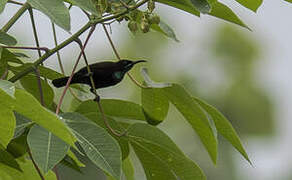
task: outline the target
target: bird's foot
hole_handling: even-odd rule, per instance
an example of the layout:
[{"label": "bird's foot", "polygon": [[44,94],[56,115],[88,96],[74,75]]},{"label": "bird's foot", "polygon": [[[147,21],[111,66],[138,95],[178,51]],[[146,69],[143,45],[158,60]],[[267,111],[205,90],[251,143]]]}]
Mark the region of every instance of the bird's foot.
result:
[{"label": "bird's foot", "polygon": [[92,77],[93,76],[93,72],[89,72],[84,76],[88,77]]}]

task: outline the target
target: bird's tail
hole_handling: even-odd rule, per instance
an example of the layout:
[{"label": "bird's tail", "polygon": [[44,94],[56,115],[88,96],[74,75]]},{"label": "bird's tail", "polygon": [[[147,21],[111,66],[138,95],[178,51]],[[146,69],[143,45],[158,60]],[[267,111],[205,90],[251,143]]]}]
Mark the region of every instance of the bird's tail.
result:
[{"label": "bird's tail", "polygon": [[56,87],[58,88],[61,87],[65,86],[69,78],[70,77],[64,77],[60,78],[52,80],[52,84]]}]

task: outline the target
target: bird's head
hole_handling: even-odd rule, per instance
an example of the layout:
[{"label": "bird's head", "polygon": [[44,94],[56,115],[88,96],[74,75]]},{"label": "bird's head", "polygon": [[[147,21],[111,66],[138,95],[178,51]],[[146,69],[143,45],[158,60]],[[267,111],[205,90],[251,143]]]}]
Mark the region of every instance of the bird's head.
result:
[{"label": "bird's head", "polygon": [[116,63],[120,64],[118,65],[121,66],[123,71],[126,72],[130,70],[134,65],[142,62],[147,62],[144,60],[133,61],[129,60],[121,60]]}]

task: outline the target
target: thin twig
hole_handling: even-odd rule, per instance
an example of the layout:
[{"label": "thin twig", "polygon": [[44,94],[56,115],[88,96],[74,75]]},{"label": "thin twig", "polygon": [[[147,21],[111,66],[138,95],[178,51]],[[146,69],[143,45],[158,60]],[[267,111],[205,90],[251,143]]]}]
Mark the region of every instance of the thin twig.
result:
[{"label": "thin twig", "polygon": [[[63,75],[65,76],[65,73],[63,65],[61,59],[60,53],[61,52],[57,51],[57,58],[59,65],[60,68]],[[58,46],[57,36],[56,33],[56,29],[54,24],[52,21],[52,27],[54,40],[55,46]],[[72,96],[80,102],[81,102],[81,101],[72,89],[69,86],[69,90]]]},{"label": "thin twig", "polygon": [[120,61],[121,59],[118,53],[116,48],[115,47],[113,42],[107,30],[105,25],[103,23],[102,26],[107,37],[114,52],[118,60]]},{"label": "thin twig", "polygon": [[[40,47],[38,36],[37,34],[35,22],[32,8],[29,8],[28,10],[29,12],[32,25],[33,32],[35,40],[36,45],[38,49],[37,49],[39,57],[41,57],[41,49],[39,49]],[[46,53],[48,51],[47,49]]]},{"label": "thin twig", "polygon": [[0,45],[0,48],[16,49],[31,50],[41,50],[46,52],[47,54],[50,50],[46,47],[35,47],[21,46],[6,46]]},{"label": "thin twig", "polygon": [[8,0],[8,3],[10,3],[23,6],[23,3],[17,2],[18,1]]},{"label": "thin twig", "polygon": [[0,78],[1,80],[5,80],[7,77],[8,73],[8,69],[6,68],[3,74]]},{"label": "thin twig", "polygon": [[63,101],[65,95],[69,87],[69,86],[74,74],[80,60],[83,53],[82,53],[84,50],[87,44],[89,39],[91,36],[93,32],[92,29],[96,28],[94,27],[96,26],[93,26],[90,31],[86,39],[83,48],[82,46],[82,51],[80,52],[76,62],[73,68],[70,76],[67,82],[64,90],[60,98],[59,102],[57,106],[56,112],[57,116],[59,114],[61,105]]},{"label": "thin twig", "polygon": [[45,180],[45,179],[41,172],[39,168],[35,162],[32,156],[32,154],[30,150],[31,149],[28,149],[28,153],[30,158],[31,159],[33,164],[39,175],[41,179],[41,180]]},{"label": "thin twig", "polygon": [[[107,37],[114,52],[116,56],[119,61],[121,60],[120,56],[116,48],[115,47],[113,42],[107,30],[105,25],[103,23],[102,25],[104,30]],[[139,87],[144,89],[151,88],[146,86],[145,86],[137,81],[128,71],[127,73],[128,77]]]},{"label": "thin twig", "polygon": [[[40,46],[37,33],[36,28],[35,22],[34,19],[33,12],[32,8],[30,8],[28,9],[30,16],[31,22],[34,36],[36,45],[37,47],[39,57],[41,57],[41,53]],[[40,95],[40,101],[42,106],[45,106],[44,99],[44,95],[42,86],[41,81],[39,68],[37,67],[36,66],[35,72],[37,79],[37,83]]]}]

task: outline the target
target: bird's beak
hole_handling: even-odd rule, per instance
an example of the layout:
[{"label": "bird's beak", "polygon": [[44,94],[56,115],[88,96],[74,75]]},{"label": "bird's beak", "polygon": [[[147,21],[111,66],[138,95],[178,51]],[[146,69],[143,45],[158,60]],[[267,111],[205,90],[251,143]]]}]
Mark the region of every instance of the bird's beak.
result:
[{"label": "bird's beak", "polygon": [[145,62],[148,62],[145,60],[137,60],[139,61],[135,61],[131,64],[134,65],[138,63]]}]

